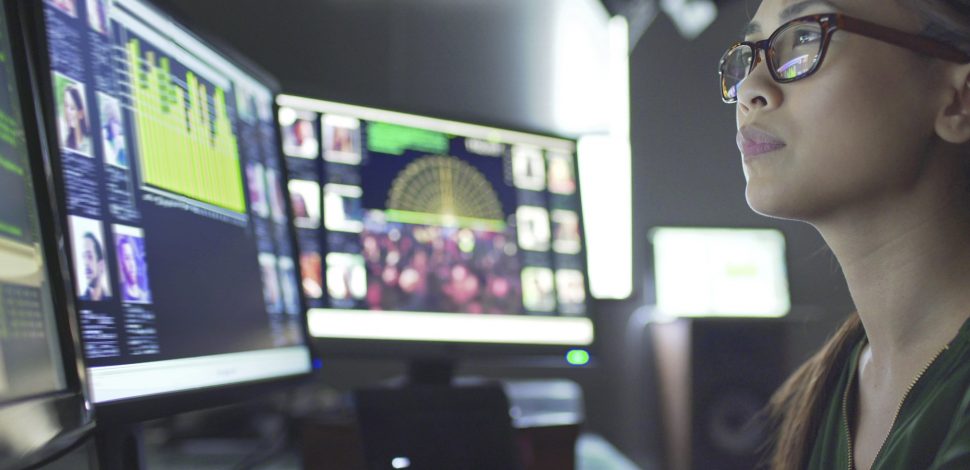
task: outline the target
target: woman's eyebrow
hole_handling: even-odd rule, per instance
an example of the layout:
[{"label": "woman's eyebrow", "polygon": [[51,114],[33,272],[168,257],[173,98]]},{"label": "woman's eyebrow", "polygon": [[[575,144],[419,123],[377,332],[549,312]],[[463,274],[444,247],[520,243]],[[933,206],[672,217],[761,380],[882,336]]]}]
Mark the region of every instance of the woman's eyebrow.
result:
[{"label": "woman's eyebrow", "polygon": [[[782,23],[786,22],[796,17],[808,8],[820,5],[838,11],[842,10],[836,4],[829,0],[802,0],[787,7],[779,13],[779,18]],[[752,20],[742,31],[741,36],[746,37],[762,31],[761,25],[756,21]]]},{"label": "woman's eyebrow", "polygon": [[747,37],[753,34],[758,33],[762,31],[762,29],[759,23],[755,21],[751,21],[741,32],[741,37]]}]

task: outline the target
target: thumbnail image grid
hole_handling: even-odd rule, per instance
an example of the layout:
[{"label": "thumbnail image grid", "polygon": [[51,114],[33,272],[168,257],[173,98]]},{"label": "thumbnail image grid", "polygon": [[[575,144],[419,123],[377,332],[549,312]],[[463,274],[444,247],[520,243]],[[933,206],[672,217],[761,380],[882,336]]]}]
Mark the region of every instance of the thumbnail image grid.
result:
[{"label": "thumbnail image grid", "polygon": [[379,211],[372,211],[367,218],[361,238],[368,283],[366,298],[367,308],[374,310],[394,310],[496,314],[513,314],[522,312],[521,296],[520,263],[513,235],[510,231],[498,232],[462,228],[384,222]]}]

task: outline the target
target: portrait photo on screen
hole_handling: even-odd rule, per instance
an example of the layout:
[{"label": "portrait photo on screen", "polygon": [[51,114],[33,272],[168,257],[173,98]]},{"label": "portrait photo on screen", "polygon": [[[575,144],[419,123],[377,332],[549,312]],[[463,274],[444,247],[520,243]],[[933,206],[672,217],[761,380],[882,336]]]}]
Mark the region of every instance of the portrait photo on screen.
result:
[{"label": "portrait photo on screen", "polygon": [[294,215],[294,225],[301,228],[312,229],[317,229],[320,225],[321,200],[320,187],[316,181],[303,180],[290,180],[288,184]]},{"label": "portrait photo on screen", "polygon": [[283,140],[283,150],[285,155],[298,158],[313,159],[319,156],[320,149],[319,140],[317,136],[317,117],[316,113],[298,111],[283,106],[279,111],[279,119]]},{"label": "portrait photo on screen", "polygon": [[77,17],[77,9],[76,0],[48,0],[48,3],[63,12],[72,17]]},{"label": "portrait photo on screen", "polygon": [[260,163],[251,163],[246,165],[247,184],[251,210],[261,218],[268,218],[270,209],[267,197],[267,190],[265,182],[265,171],[264,166]]},{"label": "portrait photo on screen", "polygon": [[110,0],[86,0],[87,13],[88,23],[91,29],[99,33],[107,35],[109,30],[108,17],[108,9],[110,4]]},{"label": "portrait photo on screen", "polygon": [[545,164],[541,148],[528,145],[516,145],[512,147],[512,161],[513,183],[517,188],[538,191],[543,191],[546,187],[546,173]]},{"label": "portrait photo on screen", "polygon": [[54,85],[58,119],[59,141],[63,150],[86,156],[93,157],[91,146],[91,127],[85,92],[85,85],[66,76],[55,72],[54,77]]},{"label": "portrait photo on screen", "polygon": [[524,307],[528,310],[540,312],[551,312],[555,307],[556,303],[553,272],[551,269],[542,267],[525,267],[522,271],[522,294]]},{"label": "portrait photo on screen", "polygon": [[324,224],[327,230],[355,233],[360,233],[364,225],[364,211],[361,199],[363,192],[361,187],[338,184],[328,184],[324,186],[323,207]]},{"label": "portrait photo on screen", "polygon": [[278,223],[285,223],[287,215],[284,200],[284,192],[282,188],[280,174],[274,169],[267,168],[265,172],[266,188],[271,216],[274,221]]},{"label": "portrait photo on screen", "polygon": [[331,162],[355,165],[361,163],[360,134],[360,120],[353,118],[329,114],[323,116],[322,120],[324,140],[324,159]]},{"label": "portrait photo on screen", "polygon": [[120,295],[123,302],[147,304],[152,302],[149,280],[148,269],[145,253],[144,232],[139,228],[115,224],[112,227],[115,239],[116,258],[118,266],[118,275],[120,287]]},{"label": "portrait photo on screen", "polygon": [[578,270],[561,269],[556,271],[556,290],[558,300],[564,310],[567,310],[567,306],[582,305],[586,299],[586,295],[584,277],[582,272]]},{"label": "portrait photo on screen", "polygon": [[127,169],[129,166],[122,114],[119,100],[106,94],[98,92],[97,95],[99,103],[101,130],[101,138],[105,164]]},{"label": "portrait photo on screen", "polygon": [[516,212],[517,236],[519,247],[526,250],[535,251],[549,251],[551,239],[549,214],[545,208],[535,206],[519,206]]},{"label": "portrait photo on screen", "polygon": [[277,263],[277,259],[275,255],[271,253],[260,253],[258,257],[262,273],[263,291],[267,312],[272,313],[282,313],[283,309],[283,302],[279,280]]},{"label": "portrait photo on screen", "polygon": [[302,285],[305,294],[308,298],[315,299],[319,299],[323,297],[323,277],[322,260],[321,255],[317,252],[303,252],[300,256],[300,266]]},{"label": "portrait photo on screen", "polygon": [[104,301],[112,298],[110,274],[107,265],[107,252],[102,224],[99,220],[75,216],[69,216],[69,227],[74,257],[75,277],[75,286],[78,298],[87,301]]},{"label": "portrait photo on screen", "polygon": [[367,282],[363,256],[354,254],[342,253],[328,253],[326,257],[327,269],[327,284],[328,292],[332,300],[363,300],[367,292]]},{"label": "portrait photo on screen", "polygon": [[548,152],[548,188],[550,192],[565,195],[570,195],[575,193],[577,188],[574,164],[571,155],[564,153]]},{"label": "portrait photo on screen", "polygon": [[293,259],[287,256],[282,256],[278,258],[279,277],[281,288],[281,295],[283,300],[285,312],[292,315],[298,315],[300,311],[299,297],[297,276]]},{"label": "portrait photo on screen", "polygon": [[581,242],[579,224],[579,218],[577,212],[562,210],[552,210],[551,214],[553,237],[553,250],[558,253],[567,254],[576,254],[580,252],[581,248]]}]

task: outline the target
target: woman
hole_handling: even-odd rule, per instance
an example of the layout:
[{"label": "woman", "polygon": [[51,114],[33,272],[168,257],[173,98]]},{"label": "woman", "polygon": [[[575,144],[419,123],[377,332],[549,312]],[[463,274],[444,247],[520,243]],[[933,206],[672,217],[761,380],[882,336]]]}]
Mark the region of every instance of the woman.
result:
[{"label": "woman", "polygon": [[64,119],[66,135],[64,139],[64,144],[65,148],[77,151],[84,154],[90,154],[89,126],[82,96],[77,87],[70,85],[64,89],[63,104]]},{"label": "woman", "polygon": [[764,0],[745,32],[747,42],[731,46],[720,63],[722,100],[735,104],[748,203],[755,211],[773,217],[801,220],[816,226],[841,264],[858,313],[852,315],[827,344],[785,383],[769,405],[778,426],[770,465],[777,469],[867,468],[943,469],[970,468],[970,263],[970,54],[970,3],[966,0]]},{"label": "woman", "polygon": [[148,293],[143,287],[143,282],[141,270],[141,255],[140,250],[136,247],[132,238],[127,236],[122,236],[118,242],[118,252],[122,283],[122,292],[124,301],[137,302],[149,302],[150,300]]}]

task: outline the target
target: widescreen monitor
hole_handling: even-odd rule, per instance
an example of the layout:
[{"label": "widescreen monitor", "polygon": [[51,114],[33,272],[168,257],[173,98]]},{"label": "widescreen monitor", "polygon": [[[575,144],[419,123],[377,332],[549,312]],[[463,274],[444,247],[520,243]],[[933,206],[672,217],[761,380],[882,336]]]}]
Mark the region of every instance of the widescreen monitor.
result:
[{"label": "widescreen monitor", "polygon": [[277,100],[300,250],[299,261],[303,289],[309,303],[308,324],[312,337],[334,340],[372,340],[416,343],[566,347],[591,345],[595,332],[589,316],[584,241],[574,141],[563,139],[281,94]]},{"label": "widescreen monitor", "polygon": [[779,230],[770,229],[671,227],[657,227],[651,234],[654,258],[657,304],[658,310],[666,315],[696,317],[777,317],[786,315],[791,307],[785,257],[785,237]]},{"label": "widescreen monitor", "polygon": [[39,81],[43,90],[45,126],[73,275],[69,286],[77,302],[82,344],[92,399],[98,405],[243,383],[254,383],[305,375],[311,368],[296,263],[296,255],[273,103],[275,82],[236,58],[213,47],[156,8],[140,0],[40,0],[29,2]]},{"label": "widescreen monitor", "polygon": [[0,468],[21,468],[40,463],[81,438],[92,426],[92,415],[81,384],[83,372],[76,359],[63,292],[57,290],[58,257],[53,247],[49,199],[36,191],[34,178],[40,174],[39,141],[28,142],[28,134],[20,96],[31,96],[23,87],[25,70],[15,34],[11,32],[7,3],[0,7]]}]

